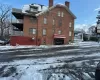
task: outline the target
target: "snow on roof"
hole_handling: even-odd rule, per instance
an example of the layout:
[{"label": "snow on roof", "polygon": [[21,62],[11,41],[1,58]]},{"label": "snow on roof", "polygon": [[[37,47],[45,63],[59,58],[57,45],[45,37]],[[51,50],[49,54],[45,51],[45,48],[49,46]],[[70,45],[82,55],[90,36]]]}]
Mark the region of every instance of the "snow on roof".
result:
[{"label": "snow on roof", "polygon": [[76,16],[72,13],[68,7],[63,4],[59,3],[58,4],[47,9],[35,15],[38,16],[39,16],[53,9],[58,6],[65,8],[76,20]]}]

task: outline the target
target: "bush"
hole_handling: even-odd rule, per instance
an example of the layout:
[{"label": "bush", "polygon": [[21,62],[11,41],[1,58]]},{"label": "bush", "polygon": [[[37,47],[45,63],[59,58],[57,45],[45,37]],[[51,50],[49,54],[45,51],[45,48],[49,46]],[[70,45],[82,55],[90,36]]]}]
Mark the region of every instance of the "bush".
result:
[{"label": "bush", "polygon": [[90,41],[98,41],[98,37],[90,37]]},{"label": "bush", "polygon": [[87,36],[83,36],[83,40],[86,41],[88,41],[88,37]]}]

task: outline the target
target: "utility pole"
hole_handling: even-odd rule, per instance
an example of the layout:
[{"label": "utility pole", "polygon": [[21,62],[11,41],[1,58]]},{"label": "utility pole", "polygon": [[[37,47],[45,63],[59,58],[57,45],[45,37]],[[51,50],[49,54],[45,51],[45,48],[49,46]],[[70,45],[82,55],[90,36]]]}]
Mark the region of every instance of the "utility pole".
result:
[{"label": "utility pole", "polygon": [[96,31],[98,39],[98,43],[99,42],[100,34],[100,11],[98,11],[98,14],[96,18],[98,19],[97,24]]}]

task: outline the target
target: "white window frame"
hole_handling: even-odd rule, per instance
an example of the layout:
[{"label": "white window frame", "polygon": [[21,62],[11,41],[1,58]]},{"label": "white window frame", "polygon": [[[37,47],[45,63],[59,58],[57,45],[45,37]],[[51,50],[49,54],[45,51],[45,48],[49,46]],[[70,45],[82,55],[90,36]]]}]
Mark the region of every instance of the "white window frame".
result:
[{"label": "white window frame", "polygon": [[60,11],[58,11],[58,15],[60,18],[61,14]]},{"label": "white window frame", "polygon": [[[30,28],[29,33],[32,34],[36,34],[36,29],[34,28]],[[31,31],[32,29],[32,33]]]},{"label": "white window frame", "polygon": [[55,25],[55,20],[53,18],[53,25]]},{"label": "white window frame", "polygon": [[69,26],[70,27],[72,27],[72,23],[70,21]]},{"label": "white window frame", "polygon": [[72,36],[72,32],[70,30],[69,32],[69,36]]},{"label": "white window frame", "polygon": [[59,29],[58,34],[61,34],[63,32],[60,30]]},{"label": "white window frame", "polygon": [[34,12],[34,9],[32,8],[29,9],[31,10],[29,11]]},{"label": "white window frame", "polygon": [[37,29],[33,28],[33,34],[36,34],[36,30]]},{"label": "white window frame", "polygon": [[45,30],[47,29],[43,29],[43,36],[45,36],[47,31]]},{"label": "white window frame", "polygon": [[44,18],[44,24],[47,24],[47,18]]}]

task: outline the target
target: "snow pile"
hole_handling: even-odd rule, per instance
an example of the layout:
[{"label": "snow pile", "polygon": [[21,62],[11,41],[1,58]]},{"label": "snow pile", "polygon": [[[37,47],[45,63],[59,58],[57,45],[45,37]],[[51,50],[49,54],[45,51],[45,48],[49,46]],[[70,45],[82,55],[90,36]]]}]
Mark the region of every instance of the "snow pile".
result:
[{"label": "snow pile", "polygon": [[100,45],[100,43],[96,42],[89,41],[85,42],[79,42],[81,41],[74,43],[72,43],[72,45],[76,45],[82,47],[99,47]]}]

